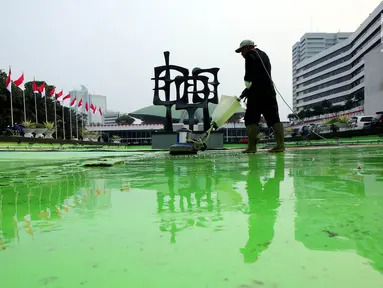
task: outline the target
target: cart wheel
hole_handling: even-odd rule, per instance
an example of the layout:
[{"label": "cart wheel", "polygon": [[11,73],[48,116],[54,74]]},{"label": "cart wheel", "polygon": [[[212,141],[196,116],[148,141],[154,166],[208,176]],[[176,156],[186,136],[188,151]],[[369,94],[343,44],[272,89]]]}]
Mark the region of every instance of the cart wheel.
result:
[{"label": "cart wheel", "polygon": [[201,149],[201,151],[203,151],[207,150],[207,146],[206,143],[203,143]]},{"label": "cart wheel", "polygon": [[200,150],[200,144],[198,143],[193,143],[193,149],[197,151]]}]

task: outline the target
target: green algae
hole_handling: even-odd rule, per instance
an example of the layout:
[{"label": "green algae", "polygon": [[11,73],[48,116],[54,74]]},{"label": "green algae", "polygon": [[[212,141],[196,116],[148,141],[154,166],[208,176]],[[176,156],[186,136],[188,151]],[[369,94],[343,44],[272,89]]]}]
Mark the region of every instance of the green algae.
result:
[{"label": "green algae", "polygon": [[[25,167],[6,164],[9,169],[0,169],[0,222],[0,258],[1,284],[11,287],[179,287],[383,287],[383,234],[381,222],[383,215],[383,153],[379,148],[343,148],[339,149],[290,150],[283,154],[271,155],[263,152],[255,155],[245,155],[236,151],[205,152],[198,155],[170,157],[165,153],[138,154],[124,160],[124,164],[107,167],[84,167],[84,163],[104,159],[105,155],[95,155],[94,160],[82,155],[77,158],[69,155],[60,159],[39,159]],[[0,159],[3,164],[13,159]],[[105,162],[121,159],[116,157]]]}]

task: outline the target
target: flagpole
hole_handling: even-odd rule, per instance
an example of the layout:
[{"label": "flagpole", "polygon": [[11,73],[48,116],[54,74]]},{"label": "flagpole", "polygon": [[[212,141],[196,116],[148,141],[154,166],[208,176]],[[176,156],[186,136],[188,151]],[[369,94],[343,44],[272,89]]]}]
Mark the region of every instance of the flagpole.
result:
[{"label": "flagpole", "polygon": [[86,99],[85,104],[83,102],[82,104],[80,112],[81,112],[81,127],[82,131],[81,132],[82,140],[83,142],[83,138],[84,134],[83,136],[84,126],[84,118],[86,107],[87,100]]},{"label": "flagpole", "polygon": [[23,90],[23,102],[24,108],[23,106],[24,110],[24,122],[26,122],[26,110],[25,95],[25,89],[21,89]]},{"label": "flagpole", "polygon": [[64,106],[62,106],[62,116],[63,130],[63,140],[67,139],[65,137],[65,125],[64,110]]},{"label": "flagpole", "polygon": [[12,82],[13,82],[12,80],[10,85],[11,85],[9,92],[10,90],[10,97],[11,113],[11,125],[13,128],[14,124],[13,109],[13,102],[12,87]]},{"label": "flagpole", "polygon": [[38,122],[37,107],[37,98],[36,94],[38,93],[34,93],[35,101],[35,117],[36,125]]},{"label": "flagpole", "polygon": [[[55,139],[58,139],[58,135],[56,134],[58,134],[57,125],[57,111],[56,107],[57,103],[56,99],[53,100],[54,106],[55,121],[54,119],[55,123]],[[52,96],[55,97],[55,96],[56,95]]]},{"label": "flagpole", "polygon": [[75,114],[76,118],[75,116],[76,120],[76,138],[78,141],[79,137],[79,131],[78,128],[79,130],[78,125],[78,117],[77,119],[78,114],[76,112]]},{"label": "flagpole", "polygon": [[[88,109],[88,115],[87,115],[89,120],[88,123],[89,127],[91,124],[91,120],[93,120],[92,114]],[[91,105],[91,95],[93,94],[90,94],[89,97],[89,105]]]},{"label": "flagpole", "polygon": [[[78,141],[79,137],[78,122],[77,115],[78,117],[78,103],[74,104],[76,105],[75,111],[76,127],[76,138]],[[75,96],[77,102],[77,97],[76,92],[75,90]]]},{"label": "flagpole", "polygon": [[70,118],[70,140],[72,140],[72,115],[71,111],[72,111],[71,107],[69,107],[69,113],[70,111],[69,115],[70,114],[69,120]]},{"label": "flagpole", "polygon": [[45,100],[45,109],[46,123],[48,122],[47,109],[47,98],[46,100],[47,96],[47,95],[44,96]]}]

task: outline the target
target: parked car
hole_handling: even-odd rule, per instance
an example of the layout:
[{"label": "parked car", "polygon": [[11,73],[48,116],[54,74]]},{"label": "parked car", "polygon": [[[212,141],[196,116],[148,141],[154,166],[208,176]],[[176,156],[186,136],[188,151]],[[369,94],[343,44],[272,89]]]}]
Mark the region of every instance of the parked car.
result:
[{"label": "parked car", "polygon": [[371,127],[383,127],[383,111],[379,111],[378,113],[377,111],[371,122]]},{"label": "parked car", "polygon": [[292,137],[295,137],[301,134],[300,133],[302,127],[298,127],[300,128],[294,128],[291,134]]},{"label": "parked car", "polygon": [[366,115],[364,116],[354,116],[350,119],[350,123],[354,129],[365,129],[370,127],[370,124],[372,120],[374,117],[373,115]]},{"label": "parked car", "polygon": [[322,132],[321,125],[322,124],[310,124],[309,126],[309,130],[310,134],[320,134]]}]

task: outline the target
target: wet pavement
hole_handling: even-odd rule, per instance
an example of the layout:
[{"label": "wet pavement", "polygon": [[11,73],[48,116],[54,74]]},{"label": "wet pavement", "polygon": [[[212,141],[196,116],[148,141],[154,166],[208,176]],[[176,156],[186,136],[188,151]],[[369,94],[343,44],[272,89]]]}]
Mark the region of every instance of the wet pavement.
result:
[{"label": "wet pavement", "polygon": [[[53,152],[49,153],[8,152],[0,155],[0,283],[6,287],[95,287],[311,287],[383,287],[383,149],[378,147],[367,148],[291,149],[282,154],[272,155],[263,152],[252,155],[245,155],[237,151],[205,152],[195,156],[171,156],[162,152],[118,154]],[[125,163],[111,167],[84,167],[84,161],[110,157],[124,159]]]}]

